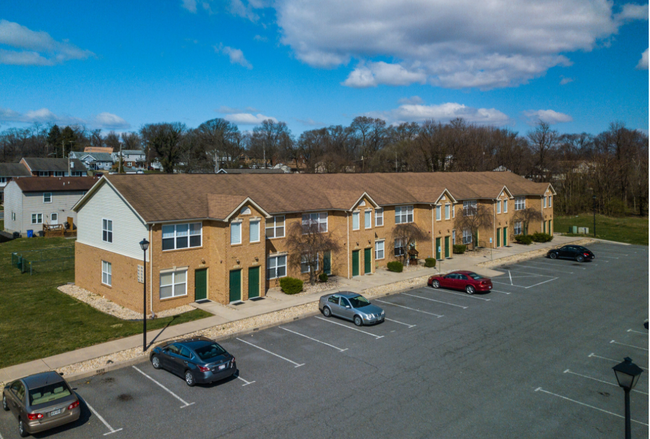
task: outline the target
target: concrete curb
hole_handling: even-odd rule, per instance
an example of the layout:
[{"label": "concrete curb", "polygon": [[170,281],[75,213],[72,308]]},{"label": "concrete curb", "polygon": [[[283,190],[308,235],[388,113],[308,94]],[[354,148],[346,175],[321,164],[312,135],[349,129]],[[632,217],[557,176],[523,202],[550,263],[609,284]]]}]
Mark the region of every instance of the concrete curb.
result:
[{"label": "concrete curb", "polygon": [[[484,267],[486,268],[498,266],[510,263],[533,259],[547,254],[549,250],[561,247],[559,246],[552,247],[546,247],[502,258],[492,261],[488,261],[477,264],[480,267]],[[596,242],[595,239],[588,238],[570,242],[573,245],[584,245]]]}]

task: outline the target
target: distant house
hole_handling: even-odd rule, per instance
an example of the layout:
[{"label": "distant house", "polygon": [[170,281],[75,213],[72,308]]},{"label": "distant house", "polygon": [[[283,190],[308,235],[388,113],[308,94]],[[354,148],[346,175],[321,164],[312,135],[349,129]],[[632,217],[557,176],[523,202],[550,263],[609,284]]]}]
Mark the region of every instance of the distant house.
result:
[{"label": "distant house", "polygon": [[65,223],[68,217],[72,217],[75,222],[77,214],[71,209],[75,204],[99,179],[99,177],[63,177],[57,178],[53,177],[47,178],[19,177],[8,183],[5,189],[4,225],[7,232],[18,232],[24,235],[31,229],[35,233],[43,228],[43,224],[55,225]]},{"label": "distant house", "polygon": [[222,169],[217,170],[217,174],[282,174],[286,172],[282,169],[278,168],[278,169],[271,168],[265,169]]},{"label": "distant house", "polygon": [[[25,158],[25,157],[20,160],[20,164],[24,165],[32,176],[39,177],[66,177],[70,176],[75,177],[82,177],[87,176],[87,168],[79,159],[55,158]],[[70,171],[71,175],[68,175],[68,168]]]},{"label": "distant house", "polygon": [[121,154],[125,166],[134,167],[141,167],[145,164],[146,160],[146,155],[144,150],[124,150],[118,151],[112,153],[113,162],[116,163],[118,162]]},{"label": "distant house", "polygon": [[19,163],[0,163],[0,204],[4,199],[4,189],[7,184],[13,179],[17,177],[26,177],[31,175],[25,166]]},{"label": "distant house", "polygon": [[88,169],[97,170],[110,170],[113,165],[113,159],[112,154],[108,153],[98,152],[70,152],[70,158],[79,159]]}]

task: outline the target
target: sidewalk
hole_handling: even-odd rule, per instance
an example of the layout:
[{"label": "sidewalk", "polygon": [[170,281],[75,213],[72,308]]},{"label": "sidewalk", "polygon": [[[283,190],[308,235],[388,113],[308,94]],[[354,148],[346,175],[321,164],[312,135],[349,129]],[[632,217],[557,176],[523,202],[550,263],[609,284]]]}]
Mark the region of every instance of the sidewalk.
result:
[{"label": "sidewalk", "polygon": [[[585,238],[556,235],[551,243],[539,243],[529,246],[515,244],[509,247],[494,249],[481,249],[438,262],[436,267],[395,273],[380,269],[374,274],[361,276],[350,279],[338,278],[337,287],[331,290],[290,296],[273,289],[263,298],[247,301],[239,305],[223,305],[212,302],[193,305],[214,315],[210,317],[153,331],[147,332],[147,343],[152,344],[244,320],[262,316],[271,317],[274,313],[279,314],[273,325],[287,319],[287,315],[282,315],[283,311],[303,306],[296,311],[305,315],[316,311],[316,305],[320,296],[329,292],[342,291],[351,291],[361,293],[369,297],[395,292],[414,286],[422,286],[430,275],[463,269],[474,271],[480,274],[495,277],[502,274],[487,267],[524,259],[528,259],[545,253],[550,248],[564,245],[569,242],[585,241]],[[116,354],[116,361],[110,360],[90,365],[91,370],[87,370],[64,374],[68,379],[91,375],[142,359],[142,335],[140,334],[5,368],[0,370],[0,384],[31,374],[62,368]],[[235,329],[240,332],[250,331],[259,326],[245,327],[246,321],[243,326]],[[124,351],[130,351],[128,355],[118,355]]]}]

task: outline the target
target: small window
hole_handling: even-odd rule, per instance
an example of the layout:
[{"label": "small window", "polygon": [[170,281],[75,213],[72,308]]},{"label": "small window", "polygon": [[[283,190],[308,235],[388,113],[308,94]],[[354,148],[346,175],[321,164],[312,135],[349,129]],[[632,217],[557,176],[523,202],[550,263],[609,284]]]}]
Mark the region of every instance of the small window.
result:
[{"label": "small window", "polygon": [[250,207],[246,206],[242,208],[240,214],[243,215],[251,215],[251,211]]},{"label": "small window", "polygon": [[359,218],[359,212],[353,212],[352,217],[352,226],[353,230],[358,230],[360,229]]},{"label": "small window", "polygon": [[249,241],[252,242],[259,242],[260,240],[260,221],[258,220],[251,220],[250,222],[249,233]]},{"label": "small window", "polygon": [[543,208],[546,208],[547,206],[547,197],[543,197]]},{"label": "small window", "polygon": [[46,203],[51,203],[52,201],[52,193],[43,193],[43,202]]},{"label": "small window", "polygon": [[241,244],[242,240],[241,233],[241,227],[242,223],[240,222],[234,222],[232,223],[231,224],[231,245]]},{"label": "small window", "polygon": [[102,240],[105,242],[112,243],[113,239],[113,237],[112,220],[103,219],[102,222]]},{"label": "small window", "polygon": [[335,295],[328,297],[328,302],[330,303],[337,304],[338,306],[339,301],[339,297]]},{"label": "small window", "polygon": [[452,231],[452,245],[456,245],[456,233],[455,229],[453,230]]},{"label": "small window", "polygon": [[272,256],[268,257],[267,266],[267,275],[268,279],[280,278],[286,276],[287,255],[280,255],[278,256]]},{"label": "small window", "polygon": [[375,211],[375,227],[379,227],[384,225],[384,213],[383,208],[377,208]]},{"label": "small window", "polygon": [[186,224],[168,225],[163,225],[162,230],[162,249],[165,250],[181,249],[190,247],[200,247],[202,244],[202,223],[187,223]]},{"label": "small window", "polygon": [[451,204],[446,204],[445,207],[445,219],[448,220],[450,219]]},{"label": "small window", "polygon": [[111,286],[112,284],[112,264],[108,262],[104,261],[102,261],[102,283],[106,285]]},{"label": "small window", "polygon": [[280,238],[285,236],[285,216],[274,216],[271,220],[267,220],[266,225],[266,238],[272,239],[275,238]]},{"label": "small window", "polygon": [[53,224],[58,224],[58,213],[51,213],[50,216],[50,223]]},{"label": "small window", "polygon": [[501,200],[497,200],[496,207],[496,213],[499,214],[501,213],[501,202],[502,204]]},{"label": "small window", "polygon": [[370,229],[372,226],[372,211],[370,210],[366,210],[364,213],[364,228],[366,229]]},{"label": "small window", "polygon": [[394,256],[396,257],[400,257],[406,254],[406,245],[405,240],[404,240],[400,238],[396,238],[394,242]]},{"label": "small window", "polygon": [[309,230],[316,232],[323,233],[328,231],[328,214],[329,213],[325,212],[320,213],[302,214],[302,224],[305,234]]},{"label": "small window", "polygon": [[436,213],[436,220],[439,221],[441,220],[441,207],[440,205],[436,205],[435,209]]},{"label": "small window", "polygon": [[515,200],[515,210],[523,210],[526,208],[525,203],[525,197],[516,197]]},{"label": "small window", "polygon": [[469,201],[465,201],[463,202],[463,206],[464,212],[466,216],[472,216],[476,213],[477,209],[477,201],[475,200],[471,200]]},{"label": "small window", "polygon": [[36,214],[32,214],[31,217],[31,224],[42,224],[43,222],[43,215],[42,213],[38,213]]},{"label": "small window", "polygon": [[508,201],[509,200],[505,199],[503,201],[503,213],[507,213],[508,211]]},{"label": "small window", "polygon": [[414,221],[413,212],[413,206],[396,206],[395,209],[395,223],[398,224],[410,223]]},{"label": "small window", "polygon": [[549,208],[552,207],[552,196],[548,196],[548,206]]},{"label": "small window", "polygon": [[41,177],[49,177],[50,174],[49,171],[38,171],[38,176]]},{"label": "small window", "polygon": [[375,244],[375,259],[377,260],[384,259],[385,255],[385,241],[381,240],[383,241],[376,241]]},{"label": "small window", "polygon": [[472,237],[471,230],[467,229],[464,229],[463,232],[463,238],[462,236],[463,244],[466,245],[472,243]]},{"label": "small window", "polygon": [[160,298],[162,299],[187,295],[187,270],[179,270],[181,271],[167,272],[160,273]]},{"label": "small window", "polygon": [[516,235],[520,235],[522,232],[522,222],[520,221],[514,223],[514,234]]},{"label": "small window", "polygon": [[[311,269],[310,263],[308,255],[302,255],[301,258],[301,273],[308,273],[312,270]],[[316,272],[318,271],[319,267],[319,260],[320,259],[316,258]]]}]

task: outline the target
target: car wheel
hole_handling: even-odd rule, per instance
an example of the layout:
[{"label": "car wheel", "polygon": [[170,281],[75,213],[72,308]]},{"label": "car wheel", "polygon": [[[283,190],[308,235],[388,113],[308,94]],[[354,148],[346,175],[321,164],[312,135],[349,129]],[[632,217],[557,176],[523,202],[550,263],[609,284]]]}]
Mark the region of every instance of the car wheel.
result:
[{"label": "car wheel", "polygon": [[191,387],[195,385],[195,380],[193,375],[191,371],[187,370],[185,373],[185,381],[187,385]]},{"label": "car wheel", "polygon": [[323,315],[326,317],[330,317],[332,315],[331,311],[329,307],[325,307],[323,310]]},{"label": "car wheel", "polygon": [[151,359],[151,362],[154,369],[160,369],[161,367],[161,365],[159,357],[157,355],[153,355]]},{"label": "car wheel", "polygon": [[26,432],[24,427],[22,419],[19,418],[19,423],[18,428],[20,437],[25,437],[29,436],[29,433]]},{"label": "car wheel", "polygon": [[356,315],[354,318],[354,324],[357,326],[362,326],[363,324],[363,322],[360,316]]},{"label": "car wheel", "polygon": [[431,285],[434,289],[436,289],[440,287],[440,284],[438,280],[434,280]]},{"label": "car wheel", "polygon": [[549,257],[552,259],[557,259],[557,254],[555,253],[550,253]]},{"label": "car wheel", "polygon": [[576,257],[576,261],[579,262],[584,262],[584,257],[583,255],[579,255]]},{"label": "car wheel", "polygon": [[467,285],[465,289],[466,293],[470,295],[474,294],[475,290],[475,288],[471,285]]}]

